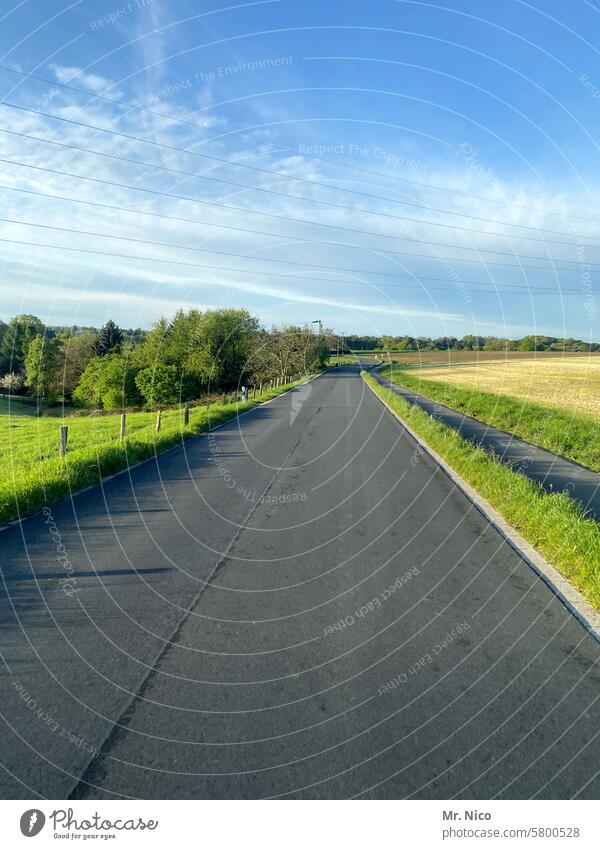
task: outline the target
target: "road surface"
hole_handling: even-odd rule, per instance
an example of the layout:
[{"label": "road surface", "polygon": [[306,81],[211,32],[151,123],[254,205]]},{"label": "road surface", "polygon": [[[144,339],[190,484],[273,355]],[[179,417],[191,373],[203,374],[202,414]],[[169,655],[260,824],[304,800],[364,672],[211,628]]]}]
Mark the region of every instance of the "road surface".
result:
[{"label": "road surface", "polygon": [[597,798],[600,791],[600,647],[432,460],[423,454],[361,380],[357,366],[332,371],[225,426],[49,509],[0,534],[4,588],[0,613],[2,740],[1,797],[94,798]]}]

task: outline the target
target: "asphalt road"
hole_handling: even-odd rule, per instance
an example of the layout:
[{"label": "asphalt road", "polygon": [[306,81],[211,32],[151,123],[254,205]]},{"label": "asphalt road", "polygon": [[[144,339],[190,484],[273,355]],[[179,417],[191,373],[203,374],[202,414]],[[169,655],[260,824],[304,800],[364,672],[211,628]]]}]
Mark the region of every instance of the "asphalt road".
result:
[{"label": "asphalt road", "polygon": [[349,366],[337,369],[218,430],[167,453],[0,534],[4,588],[0,611],[2,742],[1,796],[5,798],[307,798],[597,798],[600,791],[600,647],[434,462],[422,453]]}]

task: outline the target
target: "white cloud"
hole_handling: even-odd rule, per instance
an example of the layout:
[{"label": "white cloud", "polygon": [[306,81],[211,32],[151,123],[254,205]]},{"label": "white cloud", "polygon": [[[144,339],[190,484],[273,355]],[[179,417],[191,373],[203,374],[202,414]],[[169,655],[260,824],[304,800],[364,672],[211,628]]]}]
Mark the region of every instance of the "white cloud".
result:
[{"label": "white cloud", "polygon": [[77,88],[84,88],[95,94],[106,94],[106,96],[116,99],[122,96],[122,92],[115,88],[113,82],[107,78],[97,74],[86,73],[81,68],[74,66],[67,67],[54,64],[51,67],[58,82],[65,85],[70,85]]},{"label": "white cloud", "polygon": [[[0,223],[1,237],[148,256],[155,260],[168,258],[216,266],[213,271],[173,265],[46,250],[25,249],[10,252],[11,260],[36,265],[31,277],[36,286],[45,284],[45,266],[67,268],[68,284],[75,287],[79,275],[101,272],[115,292],[91,295],[106,303],[111,297],[117,309],[145,296],[119,292],[123,280],[158,285],[161,309],[168,313],[197,288],[211,302],[222,296],[261,310],[266,300],[301,312],[304,304],[381,317],[382,327],[396,326],[401,333],[408,318],[438,326],[448,321],[454,326],[474,320],[461,301],[451,273],[454,269],[468,280],[508,282],[544,279],[545,286],[553,283],[553,275],[493,266],[493,255],[482,253],[489,263],[461,265],[459,258],[446,262],[443,257],[475,257],[486,248],[514,252],[515,257],[496,258],[510,263],[527,253],[577,259],[577,240],[568,248],[525,241],[518,232],[498,224],[466,219],[302,184],[135,142],[0,106],[6,128],[108,153],[272,189],[308,198],[301,199],[254,192],[84,153],[0,134],[0,156],[58,171],[68,171],[126,187],[95,183],[0,163],[0,182],[15,187],[159,213],[184,219],[177,221],[6,192],[0,215],[62,227],[124,235],[134,238],[240,254],[239,259],[156,245],[146,245]],[[444,178],[421,172],[414,178],[426,184],[443,184],[477,195],[508,199],[541,210],[535,213],[515,206],[497,206],[476,198],[438,192],[328,166],[301,155],[278,155],[262,147],[240,150],[234,137],[214,143],[185,123],[161,130],[161,141],[303,177],[458,212],[550,229],[568,230],[569,221],[542,211],[551,208],[580,217],[584,199],[573,195],[551,202],[535,185],[509,185],[460,163]],[[326,279],[296,280],[286,276],[292,272],[316,278],[319,269],[252,263],[253,256],[394,273],[433,276],[448,281],[423,285],[432,289],[429,298],[418,291],[326,283]],[[116,126],[123,132],[152,138],[152,127],[163,124],[135,110],[126,111],[97,100],[82,106],[82,97],[63,91],[51,111],[96,126]],[[128,186],[181,195],[344,227],[351,231],[320,228],[132,190]],[[73,67],[54,66],[57,79],[94,92],[110,90],[111,81]],[[508,325],[516,319],[523,328],[536,318],[527,298],[519,298]],[[309,202],[311,196],[373,211],[367,214]],[[572,222],[573,231],[593,237],[598,228],[593,220]],[[423,218],[484,231],[464,233],[423,223]],[[361,228],[396,237],[405,235],[418,241],[413,242],[360,235]],[[572,271],[560,275],[561,285],[578,285],[579,268],[575,264]],[[435,241],[470,246],[470,253],[442,247],[428,248]],[[426,254],[425,258],[386,255],[385,249]],[[236,227],[282,234],[286,239],[248,233]],[[376,212],[422,220],[409,223],[378,216]],[[393,283],[393,278],[370,278],[357,270],[353,278]],[[255,275],[236,274],[234,266],[258,268]],[[482,315],[479,324],[497,327],[492,315]],[[296,242],[298,235],[333,244]],[[261,268],[282,272],[280,278],[261,274]],[[57,289],[60,297],[73,301],[76,295]],[[586,262],[595,262],[596,251],[586,250]],[[167,110],[177,115],[180,108],[170,103]],[[39,289],[31,288],[31,299],[38,299]],[[390,167],[390,174],[407,172]]]}]

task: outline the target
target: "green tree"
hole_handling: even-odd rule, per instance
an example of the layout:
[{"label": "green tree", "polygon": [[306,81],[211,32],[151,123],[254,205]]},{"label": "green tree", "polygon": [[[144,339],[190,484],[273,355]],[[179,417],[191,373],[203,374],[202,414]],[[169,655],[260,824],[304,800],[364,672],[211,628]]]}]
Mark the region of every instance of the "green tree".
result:
[{"label": "green tree", "polygon": [[95,357],[88,363],[74,392],[73,396],[76,401],[84,406],[94,406],[109,409],[121,408],[139,403],[140,397],[135,381],[137,371],[122,355],[113,353],[102,357]]},{"label": "green tree", "polygon": [[38,335],[30,341],[25,359],[26,383],[30,389],[39,398],[55,401],[60,395],[62,388],[62,381],[63,343],[57,338],[48,339]]},{"label": "green tree", "polygon": [[185,380],[183,387],[181,380],[181,371],[176,365],[158,365],[141,370],[136,376],[135,381],[138,388],[147,403],[155,407],[162,405],[174,404],[181,400],[190,400],[185,397]]},{"label": "green tree", "polygon": [[227,389],[238,385],[247,369],[247,362],[252,353],[260,328],[259,321],[244,309],[222,309],[208,311],[203,314],[194,330],[191,346],[186,363],[186,370],[199,379],[202,383]]},{"label": "green tree", "polygon": [[95,350],[97,356],[102,357],[112,354],[120,353],[123,341],[123,331],[110,319],[100,330],[96,341]]},{"label": "green tree", "polygon": [[0,346],[0,352],[4,357],[7,367],[14,371],[18,371],[23,368],[28,348],[33,339],[44,334],[44,325],[37,316],[26,314],[22,314],[12,318],[6,327]]},{"label": "green tree", "polygon": [[63,350],[64,354],[63,367],[63,387],[66,394],[71,395],[77,386],[81,377],[87,366],[95,354],[95,348],[98,334],[94,331],[86,330],[79,334],[68,336],[64,343]]},{"label": "green tree", "polygon": [[537,336],[524,336],[520,341],[518,346],[518,350],[523,351],[535,351],[543,349],[538,343]]},{"label": "green tree", "polygon": [[158,364],[173,364],[171,358],[169,347],[170,331],[171,323],[164,317],[154,324],[141,343],[132,349],[130,356],[133,365],[141,369],[151,367]]}]

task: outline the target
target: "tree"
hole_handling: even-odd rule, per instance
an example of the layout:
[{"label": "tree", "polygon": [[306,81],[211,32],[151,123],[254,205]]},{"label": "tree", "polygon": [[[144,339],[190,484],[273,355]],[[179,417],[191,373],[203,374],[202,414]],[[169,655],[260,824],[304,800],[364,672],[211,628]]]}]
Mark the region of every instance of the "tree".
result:
[{"label": "tree", "polygon": [[108,320],[99,332],[95,347],[96,356],[103,357],[111,354],[120,353],[123,341],[123,332],[112,320]]},{"label": "tree", "polygon": [[262,331],[257,338],[254,352],[247,363],[255,381],[268,380],[318,370],[326,361],[329,355],[329,348],[320,337],[307,327],[288,326],[281,329],[274,329],[270,331]]},{"label": "tree", "polygon": [[22,389],[24,384],[24,375],[10,372],[0,378],[0,388],[7,392],[12,393],[16,392]]},{"label": "tree", "polygon": [[14,371],[20,371],[23,367],[29,345],[33,339],[44,334],[44,326],[40,319],[33,315],[22,314],[12,318],[6,327],[0,346],[0,354],[4,355],[7,367]]},{"label": "tree", "polygon": [[137,371],[122,355],[113,353],[102,357],[95,357],[89,362],[82,375],[79,383],[73,394],[74,399],[84,406],[95,406],[107,409],[121,408],[139,403],[140,395],[135,382],[135,378]]},{"label": "tree", "polygon": [[156,322],[140,344],[133,348],[130,355],[132,364],[140,369],[150,367],[157,364],[173,364],[170,353],[169,346],[170,329],[171,323],[164,317]]},{"label": "tree", "polygon": [[159,365],[141,370],[136,376],[135,381],[138,388],[147,403],[152,406],[174,404],[182,400],[190,400],[189,391],[190,393],[189,381],[184,377],[182,381],[181,369],[174,365]]},{"label": "tree", "polygon": [[251,355],[260,329],[259,321],[244,309],[221,309],[208,311],[201,315],[191,340],[191,350],[187,355],[186,370],[205,384],[209,384],[227,389],[238,385],[247,369],[248,359]]},{"label": "tree", "polygon": [[62,371],[61,366],[63,361],[62,346],[61,340],[54,338],[49,339],[38,335],[30,341],[25,359],[26,383],[39,399],[46,398],[51,401],[55,401],[59,397],[62,387]]},{"label": "tree", "polygon": [[63,350],[64,354],[63,367],[63,388],[65,393],[71,395],[77,386],[82,375],[94,355],[98,335],[95,331],[87,330],[78,335],[71,335],[65,340]]},{"label": "tree", "polygon": [[542,349],[540,345],[536,336],[526,336],[521,339],[519,343],[518,350],[525,351],[536,351]]}]

